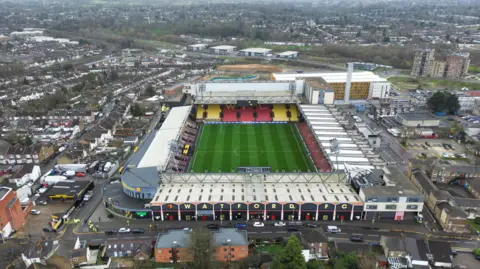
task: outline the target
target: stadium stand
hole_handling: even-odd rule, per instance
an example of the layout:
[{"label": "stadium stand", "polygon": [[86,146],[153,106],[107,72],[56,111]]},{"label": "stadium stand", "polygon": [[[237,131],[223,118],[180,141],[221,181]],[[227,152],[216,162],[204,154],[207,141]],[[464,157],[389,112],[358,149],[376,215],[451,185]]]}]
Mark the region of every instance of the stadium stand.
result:
[{"label": "stadium stand", "polygon": [[223,117],[222,121],[225,122],[234,122],[238,121],[236,114],[236,111],[235,106],[230,105],[226,105],[223,110]]},{"label": "stadium stand", "polygon": [[253,112],[255,111],[253,107],[243,107],[239,109],[240,113],[240,121],[243,122],[253,122],[254,120]]},{"label": "stadium stand", "polygon": [[274,104],[272,110],[274,113],[273,121],[289,121],[289,119],[287,116],[287,112],[286,105],[284,104]]},{"label": "stadium stand", "polygon": [[203,115],[205,111],[205,110],[202,105],[198,105],[197,107],[196,118],[197,120],[201,120],[203,119]]},{"label": "stadium stand", "polygon": [[330,165],[323,154],[319,144],[318,143],[315,139],[314,135],[311,132],[307,124],[308,123],[299,123],[298,128],[301,134],[310,153],[316,167],[323,172],[331,172],[331,169],[332,170]]},{"label": "stadium stand", "polygon": [[298,115],[297,107],[295,105],[291,105],[290,109],[289,107],[290,116],[291,114],[290,121],[297,121],[299,120]]},{"label": "stadium stand", "polygon": [[256,107],[257,117],[257,121],[262,122],[267,122],[272,121],[271,112],[270,106],[266,105],[260,105]]},{"label": "stadium stand", "polygon": [[221,110],[220,105],[216,104],[210,104],[206,110],[207,111],[207,115],[206,120],[214,120],[219,121],[220,119],[220,114]]}]

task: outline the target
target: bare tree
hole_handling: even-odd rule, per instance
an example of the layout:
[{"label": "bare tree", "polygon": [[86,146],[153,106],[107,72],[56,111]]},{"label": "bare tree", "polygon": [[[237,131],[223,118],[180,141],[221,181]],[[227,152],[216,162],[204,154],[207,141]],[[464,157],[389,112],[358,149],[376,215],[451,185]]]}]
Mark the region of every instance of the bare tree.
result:
[{"label": "bare tree", "polygon": [[208,229],[202,228],[198,228],[200,229],[195,229],[191,232],[190,241],[188,249],[188,260],[190,261],[189,268],[196,269],[207,269],[214,268],[215,261],[214,263],[215,248],[213,239],[212,235]]}]

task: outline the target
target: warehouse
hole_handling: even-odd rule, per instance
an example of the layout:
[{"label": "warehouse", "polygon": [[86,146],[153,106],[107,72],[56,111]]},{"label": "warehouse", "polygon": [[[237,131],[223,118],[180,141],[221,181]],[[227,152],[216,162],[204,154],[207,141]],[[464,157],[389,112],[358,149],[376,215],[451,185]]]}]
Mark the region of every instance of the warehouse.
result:
[{"label": "warehouse", "polygon": [[284,52],[278,53],[275,55],[279,58],[287,58],[294,59],[298,57],[299,52],[297,51],[286,51]]},{"label": "warehouse", "polygon": [[[385,79],[380,77],[372,72],[352,72],[350,96],[350,99],[355,100],[373,98],[383,98],[388,97],[390,90],[390,83]],[[308,78],[317,78],[321,77],[324,81],[330,85],[334,92],[334,96],[335,100],[344,100],[347,81],[347,72],[337,72],[333,73],[272,73],[271,79],[275,81],[299,81],[302,85],[299,87],[303,88],[303,81]]]},{"label": "warehouse", "polygon": [[225,45],[221,45],[219,46],[214,46],[209,48],[209,50],[211,53],[220,54],[228,54],[232,53],[236,50],[236,46]]},{"label": "warehouse", "polygon": [[238,54],[244,56],[255,57],[260,57],[267,56],[272,53],[272,49],[262,48],[249,48],[241,50],[240,50]]},{"label": "warehouse", "polygon": [[187,46],[187,50],[192,51],[200,51],[205,50],[208,46],[208,44],[195,44],[193,45],[189,45]]},{"label": "warehouse", "polygon": [[400,113],[395,116],[395,120],[402,124],[403,126],[408,127],[414,128],[421,127],[438,127],[440,124],[440,120],[431,114],[429,113],[422,112],[418,113]]}]

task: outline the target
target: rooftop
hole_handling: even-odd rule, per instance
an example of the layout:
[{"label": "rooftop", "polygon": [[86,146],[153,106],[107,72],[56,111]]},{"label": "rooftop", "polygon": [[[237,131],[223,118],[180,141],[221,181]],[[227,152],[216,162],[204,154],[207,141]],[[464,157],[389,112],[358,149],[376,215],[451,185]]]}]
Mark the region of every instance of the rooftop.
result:
[{"label": "rooftop", "polygon": [[45,196],[65,195],[74,196],[78,195],[81,191],[85,190],[87,186],[92,181],[60,181],[46,191]]},{"label": "rooftop", "polygon": [[434,262],[438,262],[449,263],[453,262],[451,257],[452,251],[451,246],[449,242],[437,241],[430,240],[429,242],[428,240],[428,245],[430,252],[433,256],[433,257]]},{"label": "rooftop", "polygon": [[264,48],[246,48],[248,49],[239,50],[245,52],[264,53],[267,53],[272,51],[272,49]]},{"label": "rooftop", "polygon": [[189,238],[191,233],[190,231],[178,230],[169,230],[168,232],[164,233],[159,233],[156,241],[155,248],[171,248],[173,247],[184,248],[188,247],[190,240]]},{"label": "rooftop", "polygon": [[[347,79],[347,72],[334,72],[330,73],[273,73],[274,80],[279,81],[291,81],[297,78],[310,78],[321,77],[328,83],[345,83]],[[385,78],[382,78],[372,72],[368,72],[362,71],[364,72],[352,72],[352,82],[382,82],[389,83]]]},{"label": "rooftop", "polygon": [[140,187],[156,187],[159,182],[159,172],[157,167],[153,166],[152,167],[134,168],[126,168],[123,173],[122,178],[123,183],[134,188]]},{"label": "rooftop", "polygon": [[181,183],[161,184],[151,204],[176,203],[182,203],[187,202],[191,203],[200,202],[306,202],[321,202],[344,203],[361,203],[359,196],[351,187],[344,184],[330,183],[265,183],[253,184],[231,183],[215,183],[186,183],[180,184]]},{"label": "rooftop", "polygon": [[236,47],[237,46],[225,45],[220,45],[218,46],[214,46],[209,48],[211,49],[215,49],[222,50],[235,49]]},{"label": "rooftop", "polygon": [[306,80],[307,84],[311,86],[312,87],[319,89],[324,89],[333,90],[331,86],[321,77],[317,77],[315,78],[307,78]]},{"label": "rooftop", "polygon": [[226,245],[237,246],[248,246],[248,238],[247,231],[245,230],[238,230],[234,228],[224,228],[217,231],[213,232],[214,241],[216,246]]},{"label": "rooftop", "polygon": [[437,120],[437,118],[432,115],[433,114],[422,112],[418,112],[420,113],[401,113],[397,114],[397,116],[402,118],[405,120]]},{"label": "rooftop", "polygon": [[277,53],[278,56],[289,56],[294,55],[300,53],[297,51],[284,51],[286,52]]}]

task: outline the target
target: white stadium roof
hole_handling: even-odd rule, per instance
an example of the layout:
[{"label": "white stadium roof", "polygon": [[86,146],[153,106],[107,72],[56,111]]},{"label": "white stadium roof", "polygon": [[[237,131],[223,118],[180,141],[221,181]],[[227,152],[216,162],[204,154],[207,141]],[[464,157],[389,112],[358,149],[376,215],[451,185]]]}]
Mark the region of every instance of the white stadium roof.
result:
[{"label": "white stadium roof", "polygon": [[[328,83],[345,83],[347,79],[347,72],[337,72],[333,73],[272,73],[273,76],[276,81],[291,81],[297,78],[310,78],[321,77]],[[352,72],[352,82],[383,82],[387,83],[388,81],[385,79],[380,77],[372,72],[367,72]]]},{"label": "white stadium roof", "polygon": [[170,150],[170,142],[176,139],[179,134],[182,127],[190,111],[191,107],[189,106],[183,106],[181,107],[176,107],[172,108],[166,118],[158,132],[156,133],[154,138],[152,142],[139,163],[137,167],[140,168],[158,166],[162,167],[166,165],[169,156]]},{"label": "white stadium roof", "polygon": [[190,203],[201,202],[205,203],[212,202],[317,202],[350,203],[361,202],[360,198],[356,192],[349,186],[343,183],[260,183],[243,184],[237,183],[209,184],[195,183],[173,184],[160,185],[156,194],[151,203],[154,205],[157,203],[161,204],[166,203]]}]

